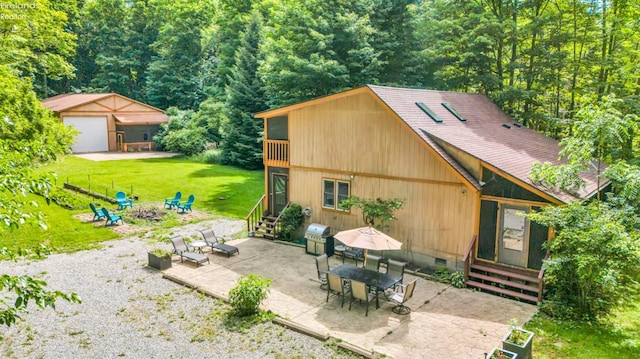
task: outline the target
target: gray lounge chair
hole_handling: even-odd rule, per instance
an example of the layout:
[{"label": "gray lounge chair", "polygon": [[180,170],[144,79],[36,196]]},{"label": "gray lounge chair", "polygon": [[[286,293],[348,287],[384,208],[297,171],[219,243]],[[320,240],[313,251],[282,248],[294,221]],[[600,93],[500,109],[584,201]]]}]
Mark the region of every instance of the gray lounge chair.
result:
[{"label": "gray lounge chair", "polygon": [[190,251],[190,249],[187,245],[183,237],[178,236],[169,238],[174,248],[174,253],[180,256],[182,263],[184,258],[195,262],[198,267],[200,263],[209,262],[209,258],[206,255]]},{"label": "gray lounge chair", "polygon": [[231,254],[237,253],[239,256],[239,250],[237,247],[219,242],[217,238],[213,229],[206,229],[204,230],[200,230],[200,232],[203,237],[204,241],[212,250],[212,252],[217,251],[225,253],[229,259]]}]

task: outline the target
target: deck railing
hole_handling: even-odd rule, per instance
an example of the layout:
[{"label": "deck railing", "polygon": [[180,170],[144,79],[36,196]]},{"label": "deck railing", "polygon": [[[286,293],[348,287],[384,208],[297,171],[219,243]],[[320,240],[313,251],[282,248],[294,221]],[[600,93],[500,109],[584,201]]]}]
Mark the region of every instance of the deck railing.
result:
[{"label": "deck railing", "polygon": [[469,277],[469,272],[474,259],[473,252],[477,238],[477,235],[474,235],[471,240],[467,247],[463,258],[464,272],[463,272],[465,284],[468,281]]},{"label": "deck railing", "polygon": [[263,141],[264,164],[269,166],[288,167],[289,165],[289,141],[285,140],[267,140],[267,139]]},{"label": "deck railing", "polygon": [[247,229],[248,233],[254,230],[259,221],[261,221],[264,210],[264,200],[266,195],[263,194],[262,196],[254,206],[250,212],[245,219],[247,223]]},{"label": "deck railing", "polygon": [[280,213],[277,217],[273,223],[274,236],[274,240],[279,238],[279,236],[282,230],[282,224],[280,223],[280,219],[285,210],[290,206],[291,202],[290,201],[286,203],[286,204],[280,212]]},{"label": "deck railing", "polygon": [[538,274],[538,303],[541,303],[543,298],[544,290],[544,275],[545,271],[544,267],[544,263],[550,256],[550,252],[548,249],[547,251],[544,258],[543,259],[543,264]]}]

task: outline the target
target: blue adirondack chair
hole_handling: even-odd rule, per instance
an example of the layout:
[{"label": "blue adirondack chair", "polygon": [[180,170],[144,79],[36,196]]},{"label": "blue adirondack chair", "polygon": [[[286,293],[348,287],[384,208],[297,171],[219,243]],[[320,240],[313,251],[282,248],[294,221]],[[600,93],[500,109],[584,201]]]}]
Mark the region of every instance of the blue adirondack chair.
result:
[{"label": "blue adirondack chair", "polygon": [[89,205],[91,209],[94,214],[93,221],[101,220],[101,219],[105,218],[105,215],[101,212],[98,211],[93,203],[90,203]]},{"label": "blue adirondack chair", "polygon": [[186,202],[177,204],[176,206],[180,212],[181,213],[185,213],[186,210],[191,211],[192,211],[192,208],[191,207],[195,199],[194,195],[192,194],[191,194]]},{"label": "blue adirondack chair", "polygon": [[128,207],[132,208],[133,202],[132,198],[127,198],[125,193],[121,191],[120,191],[116,193],[116,200],[119,206],[119,210],[121,210],[127,207]]},{"label": "blue adirondack chair", "polygon": [[105,226],[109,225],[110,224],[112,225],[116,223],[120,220],[123,225],[124,223],[121,216],[110,212],[105,208],[104,207],[101,209],[103,214],[106,219]]},{"label": "blue adirondack chair", "polygon": [[175,197],[165,199],[164,204],[164,205],[168,207],[168,209],[172,209],[172,208],[177,206],[178,205],[181,198],[181,193],[179,190],[177,193],[176,191]]}]

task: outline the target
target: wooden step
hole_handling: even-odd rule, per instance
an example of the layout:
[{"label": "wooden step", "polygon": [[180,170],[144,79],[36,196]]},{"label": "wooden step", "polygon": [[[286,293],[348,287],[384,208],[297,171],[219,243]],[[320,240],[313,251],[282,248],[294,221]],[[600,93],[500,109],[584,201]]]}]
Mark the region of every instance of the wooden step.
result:
[{"label": "wooden step", "polygon": [[254,228],[256,231],[261,230],[261,229],[267,231],[273,231],[274,229],[274,227],[273,226],[265,225],[267,226],[258,224]]},{"label": "wooden step", "polygon": [[528,276],[523,274],[512,272],[505,270],[491,267],[478,264],[473,264],[471,267],[471,271],[482,271],[482,272],[495,274],[503,277],[520,280],[526,282],[538,284],[538,280],[537,276]]},{"label": "wooden step", "polygon": [[506,289],[499,287],[470,280],[466,282],[467,286],[502,294],[512,297],[521,299],[529,302],[536,303],[538,302],[538,297],[530,295],[519,292]]},{"label": "wooden step", "polygon": [[474,272],[469,272],[469,276],[477,279],[501,284],[506,286],[528,291],[531,292],[538,293],[538,287],[528,285],[518,282],[511,281],[503,278],[490,276]]}]

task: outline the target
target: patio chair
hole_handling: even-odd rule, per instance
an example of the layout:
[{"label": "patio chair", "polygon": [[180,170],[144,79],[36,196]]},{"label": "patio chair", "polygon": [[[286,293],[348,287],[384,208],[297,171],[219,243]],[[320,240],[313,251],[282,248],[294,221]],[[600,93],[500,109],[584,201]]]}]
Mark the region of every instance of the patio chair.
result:
[{"label": "patio chair", "polygon": [[239,250],[237,247],[223,243],[219,243],[219,242],[212,228],[199,231],[203,237],[205,243],[211,248],[212,252],[217,251],[225,253],[229,259],[231,254],[237,253],[239,256]]},{"label": "patio chair", "polygon": [[101,219],[105,218],[104,212],[103,214],[102,211],[98,211],[94,204],[92,203],[89,204],[89,205],[94,215],[93,220],[94,222]]},{"label": "patio chair", "polygon": [[321,282],[320,289],[327,289],[327,274],[330,270],[329,266],[328,257],[326,253],[319,256],[315,257],[317,272],[318,278]]},{"label": "patio chair", "polygon": [[397,305],[392,308],[393,312],[397,314],[404,315],[411,313],[411,309],[404,304],[412,297],[417,280],[415,279],[405,286],[401,286],[402,290],[393,292],[389,299]]},{"label": "patio chair", "polygon": [[110,224],[113,225],[119,221],[123,224],[124,224],[124,222],[121,216],[108,211],[104,206],[101,210],[104,217],[105,219],[106,217],[105,226],[106,226]]},{"label": "patio chair", "polygon": [[397,260],[388,259],[387,266],[387,270],[386,274],[392,277],[400,278],[397,284],[397,286],[401,286],[403,281],[404,271],[406,264],[405,262],[395,261]]},{"label": "patio chair", "polygon": [[195,262],[197,267],[198,267],[200,263],[209,262],[209,257],[203,254],[198,253],[190,251],[190,249],[187,245],[183,237],[177,236],[170,239],[174,249],[174,253],[180,256],[182,263],[184,259],[190,260]]},{"label": "patio chair", "polygon": [[358,261],[364,261],[364,250],[359,248],[346,247],[343,253],[343,265],[344,263],[345,258],[353,259],[355,262],[356,267],[358,265]]},{"label": "patio chair", "polygon": [[192,211],[192,208],[191,207],[195,199],[194,195],[192,194],[191,194],[186,202],[182,203],[179,203],[176,205],[177,209],[181,211],[181,213],[185,213],[186,210],[191,211]]},{"label": "patio chair", "polygon": [[121,210],[127,207],[128,207],[132,208],[133,202],[132,198],[127,198],[125,192],[119,191],[118,190],[115,197],[119,207],[119,210]]},{"label": "patio chair", "polygon": [[344,299],[345,295],[349,293],[350,290],[339,276],[331,273],[327,273],[327,297],[326,301],[328,302],[329,297],[331,293],[342,296],[342,300],[341,307],[345,306],[344,305]]},{"label": "patio chair", "polygon": [[367,285],[365,283],[353,280],[350,280],[351,298],[349,308],[351,311],[351,307],[354,300],[358,300],[362,303],[363,300],[366,304],[366,309],[365,316],[368,316],[368,312],[369,304],[372,301],[376,298],[376,294],[367,289]]},{"label": "patio chair", "polygon": [[181,193],[182,192],[178,191],[173,198],[166,198],[164,202],[164,205],[167,206],[168,209],[172,209],[174,207],[178,205],[181,198]]},{"label": "patio chair", "polygon": [[365,262],[364,268],[367,269],[374,271],[379,271],[380,261],[381,258],[379,256],[371,255],[367,254]]}]

